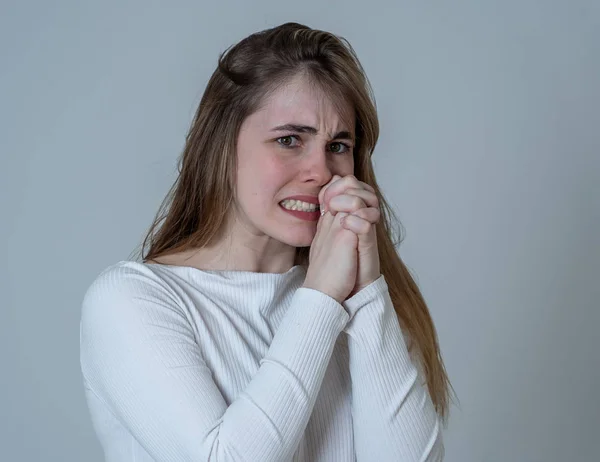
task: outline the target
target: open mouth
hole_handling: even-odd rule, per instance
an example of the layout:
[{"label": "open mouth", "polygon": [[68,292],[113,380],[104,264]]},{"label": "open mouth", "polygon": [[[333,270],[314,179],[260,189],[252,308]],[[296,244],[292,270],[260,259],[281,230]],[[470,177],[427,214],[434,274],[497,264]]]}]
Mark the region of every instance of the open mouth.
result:
[{"label": "open mouth", "polygon": [[308,212],[308,213],[320,211],[320,206],[317,204],[313,204],[305,202],[298,200],[285,200],[279,203],[285,210],[291,211]]},{"label": "open mouth", "polygon": [[288,204],[284,205],[285,201],[279,205],[283,211],[299,219],[310,222],[314,222],[318,221],[321,215],[320,212],[320,208],[314,204],[311,204],[312,207],[305,207],[301,205]]}]

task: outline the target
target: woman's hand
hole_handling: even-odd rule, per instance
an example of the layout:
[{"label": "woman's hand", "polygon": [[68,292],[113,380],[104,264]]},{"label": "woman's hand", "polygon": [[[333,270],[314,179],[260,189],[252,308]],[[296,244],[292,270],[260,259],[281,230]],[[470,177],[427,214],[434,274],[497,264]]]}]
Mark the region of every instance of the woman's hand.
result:
[{"label": "woman's hand", "polygon": [[348,298],[356,283],[358,266],[358,255],[356,250],[358,246],[358,237],[354,232],[342,226],[341,221],[346,213],[341,213],[336,216],[330,213],[326,213],[318,220],[316,233],[310,247],[309,263],[303,287],[314,289],[324,293],[341,303]]},{"label": "woman's hand", "polygon": [[380,277],[380,265],[375,226],[379,221],[380,217],[379,202],[371,186],[358,180],[353,174],[343,177],[335,175],[329,183],[318,193],[322,211],[329,211],[333,216],[340,212],[349,213],[342,220],[343,227],[354,232],[358,237],[358,270],[355,286],[348,296],[349,298]]}]

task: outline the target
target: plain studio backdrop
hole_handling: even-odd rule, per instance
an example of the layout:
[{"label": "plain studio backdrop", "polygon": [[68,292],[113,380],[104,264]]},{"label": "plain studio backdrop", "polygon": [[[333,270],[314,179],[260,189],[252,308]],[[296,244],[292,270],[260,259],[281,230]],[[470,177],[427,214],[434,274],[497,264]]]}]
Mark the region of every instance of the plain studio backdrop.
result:
[{"label": "plain studio backdrop", "polygon": [[66,1],[2,1],[0,9],[0,186],[2,261],[0,268],[0,444],[2,461],[100,462],[103,456],[88,415],[79,368],[79,319],[83,293],[103,268],[128,257],[141,240],[176,173],[176,165],[190,121],[220,52],[250,33],[292,20],[345,36],[355,48],[374,87],[381,123],[381,137],[374,156],[379,181],[407,231],[399,252],[418,280],[437,326],[442,352],[461,405],[452,407],[449,426],[444,435],[448,462],[504,461],[553,462],[598,460],[600,365],[598,350],[600,319],[600,2],[591,1],[316,1]]}]

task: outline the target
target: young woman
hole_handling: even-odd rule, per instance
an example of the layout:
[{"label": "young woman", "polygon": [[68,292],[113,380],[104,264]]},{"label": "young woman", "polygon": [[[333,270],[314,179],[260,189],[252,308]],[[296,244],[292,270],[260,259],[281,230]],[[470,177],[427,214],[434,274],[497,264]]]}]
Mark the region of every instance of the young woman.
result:
[{"label": "young woman", "polygon": [[443,459],[442,422],[446,422],[450,386],[439,351],[435,329],[422,296],[395,249],[390,223],[394,216],[377,185],[370,160],[379,134],[376,109],[366,76],[349,43],[333,34],[290,23],[251,35],[224,53],[208,84],[189,132],[177,179],[142,246],[142,262],[121,261],[102,272],[84,295],[81,329],[81,364],[90,412],[107,461],[312,461],[439,461]]}]

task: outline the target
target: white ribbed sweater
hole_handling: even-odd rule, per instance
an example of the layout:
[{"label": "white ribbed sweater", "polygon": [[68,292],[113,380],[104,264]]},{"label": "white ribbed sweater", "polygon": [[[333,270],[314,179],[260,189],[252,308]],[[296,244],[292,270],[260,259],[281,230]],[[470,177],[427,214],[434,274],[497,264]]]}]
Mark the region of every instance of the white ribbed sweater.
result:
[{"label": "white ribbed sweater", "polygon": [[107,462],[226,461],[363,462],[442,461],[444,453],[440,423],[420,372],[411,361],[383,276],[342,304],[322,292],[301,287],[307,270],[299,265],[282,274],[239,271],[207,271],[189,267],[149,264],[122,261],[104,270],[88,289],[83,300],[81,327],[81,363],[86,394],[94,428],[103,447]]}]

